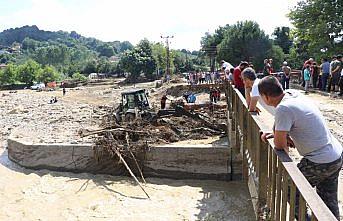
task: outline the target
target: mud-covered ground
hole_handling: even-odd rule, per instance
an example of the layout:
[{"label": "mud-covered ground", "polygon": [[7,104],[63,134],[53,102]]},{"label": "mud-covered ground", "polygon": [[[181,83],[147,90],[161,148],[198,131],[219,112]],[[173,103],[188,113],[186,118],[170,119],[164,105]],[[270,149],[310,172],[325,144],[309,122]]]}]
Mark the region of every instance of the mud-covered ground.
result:
[{"label": "mud-covered ground", "polygon": [[322,113],[325,118],[329,128],[333,135],[343,144],[343,99],[339,98],[335,98],[319,95],[321,94],[319,94],[312,93],[307,96],[312,100],[313,100],[314,104],[318,106]]},{"label": "mud-covered ground", "polygon": [[[254,216],[250,197],[247,188],[240,182],[228,182],[147,178],[147,183],[143,186],[150,196],[151,200],[147,199],[144,193],[136,184],[133,179],[126,177],[116,177],[107,175],[79,174],[41,170],[36,171],[22,168],[9,161],[5,147],[8,136],[16,136],[28,142],[39,143],[71,143],[94,142],[90,137],[82,138],[78,135],[79,128],[98,128],[100,119],[103,112],[99,107],[105,105],[114,106],[119,100],[121,91],[128,87],[121,87],[114,83],[109,84],[88,86],[74,89],[67,89],[67,94],[63,97],[61,91],[45,92],[37,92],[29,90],[21,90],[14,93],[7,91],[0,91],[0,125],[0,220],[22,221],[41,220],[89,220],[93,221],[116,220],[134,221],[138,220],[171,220],[233,220],[254,220]],[[167,88],[163,87],[156,89],[154,83],[145,83],[137,86],[149,89],[150,95],[150,100],[155,107],[159,107],[159,99]],[[198,143],[218,142],[220,137],[216,136]],[[49,100],[56,95],[58,102],[50,105]]]}]

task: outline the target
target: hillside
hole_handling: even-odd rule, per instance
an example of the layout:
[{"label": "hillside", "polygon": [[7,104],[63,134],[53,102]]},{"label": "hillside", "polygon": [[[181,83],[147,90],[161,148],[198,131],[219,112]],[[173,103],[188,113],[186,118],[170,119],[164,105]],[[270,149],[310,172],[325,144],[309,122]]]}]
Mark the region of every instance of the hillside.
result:
[{"label": "hillside", "polygon": [[0,33],[0,45],[3,47],[7,47],[11,46],[15,42],[19,43],[23,45],[23,49],[36,49],[37,47],[47,45],[47,43],[52,44],[63,44],[69,47],[77,48],[81,46],[86,46],[90,51],[98,52],[101,56],[105,56],[109,57],[122,52],[133,47],[131,43],[127,41],[121,42],[120,41],[106,42],[101,41],[94,38],[87,38],[82,36],[74,31],[70,32],[58,31],[56,32],[40,30],[37,26],[33,25],[34,26],[25,26],[18,28],[13,28],[5,30]]}]

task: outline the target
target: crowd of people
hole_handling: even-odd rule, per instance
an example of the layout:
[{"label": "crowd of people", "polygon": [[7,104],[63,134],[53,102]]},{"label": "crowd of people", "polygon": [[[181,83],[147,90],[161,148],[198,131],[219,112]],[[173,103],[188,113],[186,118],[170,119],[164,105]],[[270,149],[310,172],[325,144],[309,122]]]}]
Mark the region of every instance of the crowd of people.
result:
[{"label": "crowd of people", "polygon": [[328,58],[323,58],[319,66],[315,60],[311,58],[304,62],[302,73],[302,84],[305,88],[305,92],[308,93],[310,87],[319,89],[323,91],[332,92],[338,92],[338,95],[341,96],[343,95],[343,62],[342,55],[332,56],[331,62]]},{"label": "crowd of people", "polygon": [[[269,132],[265,132],[261,135],[261,139],[265,142],[270,138],[274,138],[273,141],[276,149],[288,152],[289,148],[296,148],[299,154],[303,157],[297,166],[312,186],[316,188],[318,194],[337,219],[339,219],[339,213],[337,193],[338,189],[338,177],[343,164],[343,148],[339,141],[331,134],[319,109],[309,100],[297,90],[288,89],[291,75],[291,69],[286,62],[283,62],[281,69],[281,75],[274,75],[270,59],[265,59],[265,66],[261,79],[259,79],[255,71],[248,63],[243,61],[234,69],[232,83],[239,92],[245,97],[249,112],[259,113],[261,111],[257,106],[258,103],[267,111],[274,116],[274,122],[273,131]],[[301,82],[305,88],[306,95],[310,86],[323,90],[335,92],[339,90],[342,96],[343,73],[342,68],[343,61],[341,55],[333,57],[332,61],[329,63],[328,59],[323,59],[319,66],[312,58],[306,61],[301,72]],[[298,204],[296,204],[297,210],[298,212]]]},{"label": "crowd of people", "polygon": [[188,72],[187,80],[189,85],[205,84],[220,83],[223,81],[223,77],[222,77],[220,72],[218,71],[212,72],[194,71],[189,73]]},{"label": "crowd of people", "polygon": [[[338,96],[343,96],[343,62],[342,55],[332,56],[331,62],[327,58],[323,58],[319,65],[312,57],[304,62],[301,72],[300,82],[305,90],[305,94],[309,94],[309,88],[312,88],[328,92],[338,93]],[[272,64],[273,60],[271,59],[264,59],[264,67],[261,75],[257,75],[263,77],[272,75],[276,77],[281,84],[283,89],[289,89],[290,82],[292,70],[285,60],[277,73]],[[232,77],[227,77],[228,80],[232,82],[239,91],[245,96],[243,78],[242,80],[241,74],[244,69],[248,67],[253,67],[250,63],[243,61],[236,67],[233,71]]]}]

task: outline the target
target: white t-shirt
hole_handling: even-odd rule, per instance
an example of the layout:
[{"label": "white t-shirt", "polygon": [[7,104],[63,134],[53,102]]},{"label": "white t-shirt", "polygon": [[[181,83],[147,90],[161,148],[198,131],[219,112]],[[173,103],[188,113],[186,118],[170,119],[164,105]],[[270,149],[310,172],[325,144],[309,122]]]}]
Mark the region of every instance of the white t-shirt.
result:
[{"label": "white t-shirt", "polygon": [[224,62],[221,67],[224,68],[225,71],[228,71],[232,68],[234,68],[230,63],[226,62]]},{"label": "white t-shirt", "polygon": [[251,94],[251,98],[254,97],[258,97],[258,103],[267,111],[274,116],[275,114],[275,108],[266,104],[265,103],[261,97],[260,98],[260,94],[258,90],[258,86],[260,79],[256,78],[252,87]]},{"label": "white t-shirt", "polygon": [[278,105],[276,109],[275,120],[275,130],[282,131],[287,131],[293,140],[296,148],[300,154],[309,160],[316,163],[329,163],[338,159],[342,153],[342,146],[336,138],[332,135],[325,122],[324,118],[318,108],[313,103],[298,92],[293,90],[286,90],[285,95],[282,100]]}]

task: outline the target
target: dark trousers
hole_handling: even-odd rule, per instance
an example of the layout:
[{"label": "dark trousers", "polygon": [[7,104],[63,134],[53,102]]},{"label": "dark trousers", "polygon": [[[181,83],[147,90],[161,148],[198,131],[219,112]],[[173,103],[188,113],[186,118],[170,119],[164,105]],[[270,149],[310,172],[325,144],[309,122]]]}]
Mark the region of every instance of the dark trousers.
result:
[{"label": "dark trousers", "polygon": [[326,90],[327,82],[329,77],[329,73],[323,73],[321,78],[322,82],[322,83],[321,87],[322,86],[321,90],[324,91]]},{"label": "dark trousers", "polygon": [[[338,189],[338,181],[339,173],[341,169],[343,161],[341,156],[339,159],[330,163],[326,163],[320,164],[312,162],[310,160],[303,158],[297,165],[299,169],[303,174],[311,185],[312,187],[316,187],[316,190],[318,194],[333,214],[339,221],[339,212],[337,191]],[[298,211],[298,206],[296,206],[296,211]]]},{"label": "dark trousers", "polygon": [[319,75],[318,80],[318,88],[321,89],[322,89],[322,77],[323,76]]},{"label": "dark trousers", "polygon": [[318,83],[318,75],[313,75],[313,88],[317,88],[318,86],[317,81]]},{"label": "dark trousers", "polygon": [[289,89],[289,85],[290,77],[285,75],[282,75],[281,82],[283,89],[286,90],[284,89]]},{"label": "dark trousers", "polygon": [[328,84],[327,91],[330,92],[331,91],[332,81],[332,76],[329,76],[328,79]]},{"label": "dark trousers", "polygon": [[161,101],[161,109],[165,109],[166,105],[166,102]]}]

